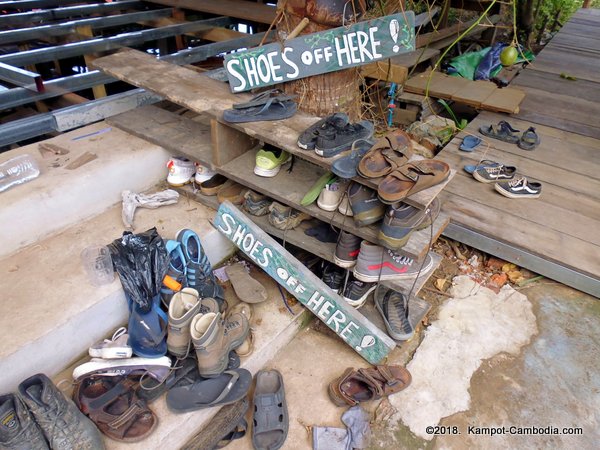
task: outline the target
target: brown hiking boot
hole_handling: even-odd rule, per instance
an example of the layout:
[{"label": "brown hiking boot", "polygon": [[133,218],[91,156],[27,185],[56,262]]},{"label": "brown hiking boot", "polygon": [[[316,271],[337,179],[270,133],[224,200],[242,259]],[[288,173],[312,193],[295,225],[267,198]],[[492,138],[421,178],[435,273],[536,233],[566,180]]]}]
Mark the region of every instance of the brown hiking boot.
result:
[{"label": "brown hiking boot", "polygon": [[193,318],[200,310],[200,301],[198,291],[191,288],[184,288],[183,290],[175,293],[170,301],[168,313],[168,326],[167,345],[169,353],[181,357],[187,354],[191,337],[190,334],[190,324]]},{"label": "brown hiking boot", "polygon": [[199,372],[202,377],[209,378],[216,377],[226,369],[228,362],[228,356],[230,351],[240,346],[246,338],[249,332],[249,321],[242,313],[231,314],[225,322],[220,313],[197,314],[192,320],[190,328],[192,341],[196,351]]}]

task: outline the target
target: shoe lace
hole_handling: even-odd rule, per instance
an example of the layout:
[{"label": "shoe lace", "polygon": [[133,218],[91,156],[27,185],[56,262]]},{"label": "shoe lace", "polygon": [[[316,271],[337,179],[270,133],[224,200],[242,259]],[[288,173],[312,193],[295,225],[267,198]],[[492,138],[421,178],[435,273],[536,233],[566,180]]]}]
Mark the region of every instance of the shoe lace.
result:
[{"label": "shoe lace", "polygon": [[495,167],[484,167],[484,168],[488,173],[493,174],[501,172],[504,166],[502,165]]},{"label": "shoe lace", "polygon": [[389,249],[387,249],[387,251],[389,255],[396,263],[406,265],[410,265],[414,262],[413,259],[409,258],[409,257],[398,254]]},{"label": "shoe lace", "polygon": [[120,327],[114,332],[112,337],[109,341],[109,339],[105,339],[104,342],[107,343],[115,342],[117,339],[126,334],[127,334],[127,328],[125,327]]},{"label": "shoe lace", "polygon": [[81,427],[78,427],[76,421],[66,421],[63,417],[66,411],[64,405],[61,405],[61,402],[56,399],[53,399],[51,404],[44,405],[43,414],[39,414],[34,417],[47,436],[54,436],[60,433],[70,442],[80,444],[84,443],[82,438],[84,431]]},{"label": "shoe lace", "polygon": [[526,184],[526,179],[523,177],[519,177],[521,178],[517,178],[508,182],[508,185],[512,188],[518,186],[522,184],[524,187]]}]

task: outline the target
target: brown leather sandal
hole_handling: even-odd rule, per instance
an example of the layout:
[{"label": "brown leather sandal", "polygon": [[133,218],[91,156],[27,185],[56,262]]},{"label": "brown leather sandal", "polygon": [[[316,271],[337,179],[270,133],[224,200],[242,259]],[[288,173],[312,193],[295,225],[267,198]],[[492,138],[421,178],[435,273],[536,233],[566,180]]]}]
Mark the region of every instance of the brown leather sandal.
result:
[{"label": "brown leather sandal", "polygon": [[144,401],[138,398],[136,391],[138,383],[137,379],[124,377],[90,377],[83,380],[76,387],[73,394],[73,399],[81,411],[88,416],[105,435],[117,441],[124,442],[136,442],[144,439],[151,434],[158,424],[158,420],[154,413],[150,410]]},{"label": "brown leather sandal", "polygon": [[379,365],[374,368],[363,368],[356,370],[348,367],[342,376],[330,383],[328,391],[331,399],[336,406],[353,406],[359,403],[374,400],[397,393],[410,385],[412,378],[410,373],[404,367],[398,366]]},{"label": "brown leather sandal", "polygon": [[381,181],[378,187],[378,195],[380,200],[384,203],[391,204],[402,200],[416,193],[438,184],[447,179],[450,173],[449,165],[444,162],[436,160],[421,160],[405,164],[394,171]]},{"label": "brown leather sandal", "polygon": [[413,153],[413,147],[410,137],[404,132],[400,130],[396,130],[387,134],[376,142],[370,150],[366,153],[357,166],[357,172],[362,176],[366,178],[376,178],[387,175],[399,167],[407,163]]}]

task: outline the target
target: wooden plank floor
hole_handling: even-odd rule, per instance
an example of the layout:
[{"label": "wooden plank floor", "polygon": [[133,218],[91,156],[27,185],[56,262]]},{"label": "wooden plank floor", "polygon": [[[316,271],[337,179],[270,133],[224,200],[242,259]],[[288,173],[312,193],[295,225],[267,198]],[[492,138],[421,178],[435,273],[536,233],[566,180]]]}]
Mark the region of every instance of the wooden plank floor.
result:
[{"label": "wooden plank floor", "polygon": [[[596,10],[580,10],[574,16],[540,54],[534,63],[517,76],[513,84],[527,92],[518,114],[511,115],[483,112],[470,125],[445,147],[438,157],[449,163],[458,173],[441,194],[444,204],[444,211],[451,215],[453,223],[482,235],[541,257],[548,261],[574,270],[598,281],[596,292],[600,292],[600,74],[600,12]],[[543,184],[542,196],[538,199],[514,200],[499,195],[492,186],[478,182],[461,169],[466,164],[475,164],[483,159],[490,159],[517,167],[519,173]],[[540,146],[533,151],[525,151],[514,145],[484,137],[484,144],[472,153],[461,152],[458,147],[464,136],[469,134],[483,137],[477,132],[480,126],[494,124],[501,120],[506,120],[522,131],[533,125],[542,140]],[[569,81],[559,77],[563,72],[576,77],[577,81]],[[528,268],[543,274],[543,266]]]}]

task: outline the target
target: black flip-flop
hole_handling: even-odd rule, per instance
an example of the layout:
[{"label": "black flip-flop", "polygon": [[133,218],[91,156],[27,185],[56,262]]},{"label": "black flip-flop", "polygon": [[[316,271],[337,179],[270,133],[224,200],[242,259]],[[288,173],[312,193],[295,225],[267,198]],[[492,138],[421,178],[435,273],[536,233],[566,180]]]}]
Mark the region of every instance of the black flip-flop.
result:
[{"label": "black flip-flop", "polygon": [[243,109],[252,107],[261,106],[265,105],[270,99],[275,99],[279,101],[288,101],[293,99],[297,97],[297,95],[291,95],[285,94],[282,90],[278,89],[272,89],[260,93],[253,97],[247,102],[239,103],[231,105],[235,109]]},{"label": "black flip-flop", "polygon": [[518,142],[518,146],[522,149],[530,151],[535,149],[540,143],[540,138],[536,132],[534,127],[529,127],[521,136]]},{"label": "black flip-flop", "polygon": [[233,123],[240,123],[262,121],[269,121],[286,119],[294,115],[297,110],[297,105],[294,101],[290,100],[281,101],[276,98],[269,98],[263,106],[255,106],[242,109],[231,109],[223,111],[223,118],[226,122]]},{"label": "black flip-flop", "polygon": [[252,381],[252,375],[247,369],[235,369],[225,371],[216,378],[202,379],[192,384],[186,386],[176,387],[170,390],[167,395],[167,405],[172,412],[181,413],[223,405],[231,404],[241,399],[246,396]]},{"label": "black flip-flop", "polygon": [[519,137],[515,133],[520,131],[511,126],[508,122],[503,120],[498,123],[497,125],[481,126],[479,132],[485,136],[503,141],[510,143],[517,144],[519,141]]},{"label": "black flip-flop", "polygon": [[260,370],[256,376],[256,385],[253,399],[254,405],[252,435],[252,441],[254,449],[259,450],[276,450],[282,447],[287,437],[289,425],[289,420],[282,375],[276,370]]}]

